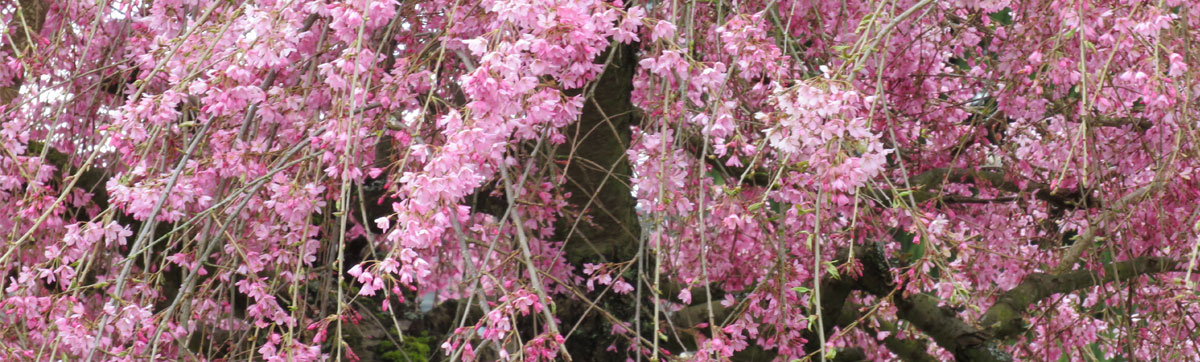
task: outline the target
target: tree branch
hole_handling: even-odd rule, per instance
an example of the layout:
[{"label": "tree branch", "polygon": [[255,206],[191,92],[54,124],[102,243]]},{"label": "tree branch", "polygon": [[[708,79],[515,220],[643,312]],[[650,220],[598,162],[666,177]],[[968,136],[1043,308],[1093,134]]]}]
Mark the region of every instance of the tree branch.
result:
[{"label": "tree branch", "polygon": [[1011,361],[1012,357],[1004,351],[992,340],[983,335],[980,329],[957,317],[958,312],[943,304],[939,298],[925,293],[906,295],[902,293],[894,293],[899,287],[894,282],[890,264],[886,258],[881,243],[876,243],[871,247],[855,247],[855,255],[859,256],[857,261],[862,265],[861,273],[852,284],[856,289],[865,291],[881,298],[890,298],[897,309],[897,316],[910,323],[929,336],[940,346],[953,353],[959,360],[982,361]]},{"label": "tree branch", "polygon": [[1054,294],[1067,293],[1089,287],[1102,285],[1122,279],[1128,279],[1147,274],[1180,271],[1180,262],[1172,259],[1144,257],[1105,265],[1103,271],[1076,270],[1056,275],[1043,273],[1028,275],[1023,282],[1016,287],[1000,295],[995,304],[986,311],[979,324],[984,326],[995,339],[1006,339],[1024,331],[1023,318],[1031,305]]},{"label": "tree branch", "polygon": [[1148,119],[1141,117],[1105,117],[1097,116],[1095,117],[1088,117],[1088,121],[1090,125],[1105,127],[1112,127],[1116,128],[1131,127],[1134,131],[1143,132],[1154,126]]},{"label": "tree branch", "polygon": [[939,189],[945,182],[958,182],[975,184],[980,186],[989,185],[1003,191],[1018,193],[1031,193],[1038,199],[1064,209],[1100,207],[1102,202],[1097,198],[1079,190],[1054,190],[1048,185],[1032,181],[1024,182],[1024,187],[1013,177],[1005,172],[991,171],[983,171],[975,169],[943,168],[936,168],[924,172],[910,179],[911,184],[921,189],[913,194],[914,198],[919,202],[936,197],[938,193],[931,191]]},{"label": "tree branch", "polygon": [[[839,322],[825,326],[831,332],[834,325],[843,326],[849,325],[858,309],[846,300],[854,290],[861,290],[882,298],[890,297],[897,309],[897,315],[931,337],[938,345],[954,354],[959,361],[1009,361],[1013,358],[1000,348],[1000,342],[1013,337],[1024,331],[1023,321],[1031,305],[1054,294],[1067,293],[1089,287],[1148,274],[1177,271],[1181,270],[1180,262],[1172,259],[1145,257],[1105,265],[1101,271],[1076,270],[1058,274],[1039,273],[1030,275],[1018,286],[1002,294],[977,323],[969,323],[958,317],[958,312],[933,295],[922,293],[907,295],[894,293],[898,287],[894,284],[890,266],[882,251],[881,244],[876,243],[875,247],[854,247],[855,262],[861,263],[861,274],[856,276],[846,273],[839,279],[828,277],[822,281],[822,305],[830,306],[823,311]],[[907,360],[930,360],[915,351],[925,351],[919,342],[884,338],[884,345]],[[844,249],[837,259],[846,263],[848,251]],[[810,337],[806,350],[812,351],[817,349]],[[887,324],[881,324],[885,330],[895,333],[895,328]]]},{"label": "tree branch", "polygon": [[938,360],[927,353],[928,345],[926,341],[910,339],[902,339],[897,336],[900,332],[899,328],[890,322],[885,320],[880,319],[876,321],[880,326],[876,328],[868,324],[861,324],[862,327],[870,332],[877,334],[881,331],[889,333],[883,340],[883,345],[898,356],[901,360],[911,362],[935,362]]}]

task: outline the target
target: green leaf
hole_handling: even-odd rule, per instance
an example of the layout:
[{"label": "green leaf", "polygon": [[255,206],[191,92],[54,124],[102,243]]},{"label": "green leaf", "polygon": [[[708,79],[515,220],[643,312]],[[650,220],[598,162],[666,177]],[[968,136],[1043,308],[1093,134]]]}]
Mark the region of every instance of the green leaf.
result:
[{"label": "green leaf", "polygon": [[783,212],[783,204],[772,201],[767,201],[767,205],[769,209],[770,210],[776,214],[779,214]]},{"label": "green leaf", "polygon": [[896,241],[900,243],[900,258],[904,265],[909,265],[924,256],[925,252],[925,243],[921,243],[919,239],[917,239],[915,234],[898,229],[892,229],[891,233]]},{"label": "green leaf", "polygon": [[707,174],[707,176],[713,179],[713,184],[719,186],[725,185],[724,176],[719,172],[715,170],[710,170]]},{"label": "green leaf", "polygon": [[797,171],[801,172],[805,172],[809,169],[809,165],[808,161],[802,161],[797,163],[796,163],[791,166],[797,170]]},{"label": "green leaf", "polygon": [[998,23],[1003,26],[1008,26],[1013,24],[1012,16],[1010,8],[1007,7],[999,11],[988,14],[988,17],[993,21]]},{"label": "green leaf", "polygon": [[827,273],[829,273],[832,277],[836,279],[840,278],[840,274],[838,271],[836,266],[831,262],[826,261],[824,264]]}]

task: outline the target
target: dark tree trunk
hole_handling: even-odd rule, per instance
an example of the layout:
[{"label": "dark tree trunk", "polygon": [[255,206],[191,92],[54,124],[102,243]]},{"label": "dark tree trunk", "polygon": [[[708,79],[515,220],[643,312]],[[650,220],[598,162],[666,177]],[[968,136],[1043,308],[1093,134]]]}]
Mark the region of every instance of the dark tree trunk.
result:
[{"label": "dark tree trunk", "polygon": [[[633,77],[637,68],[636,46],[616,42],[597,58],[597,62],[606,65],[598,80],[583,88],[565,91],[570,95],[583,94],[585,104],[579,121],[562,130],[568,141],[555,150],[555,158],[570,160],[565,167],[566,181],[561,187],[571,194],[568,201],[581,220],[562,218],[556,225],[556,240],[565,240],[566,258],[580,271],[585,263],[618,262],[630,261],[636,257],[641,234],[634,198],[630,188],[631,167],[626,154],[631,138],[631,125],[641,121],[641,113],[632,105]],[[611,334],[612,324],[596,310],[589,311],[590,303],[570,296],[560,296],[555,300],[564,334],[579,322],[579,327],[567,341],[567,349],[577,361],[624,361],[629,340]],[[600,294],[598,290],[588,295],[601,308],[622,321],[633,321],[635,302],[633,294],[621,295],[608,291],[601,300],[595,300]],[[605,351],[613,343],[619,348],[617,353]]]}]

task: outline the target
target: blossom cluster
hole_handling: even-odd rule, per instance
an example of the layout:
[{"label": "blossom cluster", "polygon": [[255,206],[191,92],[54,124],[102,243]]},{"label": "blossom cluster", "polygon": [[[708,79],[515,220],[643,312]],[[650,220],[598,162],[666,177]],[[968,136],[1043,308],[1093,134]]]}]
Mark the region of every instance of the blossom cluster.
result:
[{"label": "blossom cluster", "polygon": [[[1200,312],[1193,261],[1200,231],[1197,66],[1200,19],[1190,2],[964,0],[667,2],[576,0],[267,0],[236,2],[216,0],[22,0],[0,4],[0,314],[0,360],[205,360],[235,355],[268,360],[372,359],[377,351],[347,342],[410,333],[400,325],[421,325],[440,336],[434,352],[454,359],[556,360],[581,338],[598,339],[617,360],[684,352],[696,360],[727,360],[755,345],[786,360],[853,348],[876,360],[897,359],[896,342],[932,339],[902,310],[912,296],[935,298],[947,318],[977,322],[1009,292],[1044,274],[1096,276],[1070,290],[1056,290],[1024,307],[1029,327],[998,345],[1017,358],[1054,360],[1095,352],[1143,360],[1200,359],[1193,315]],[[853,324],[822,313],[823,286],[876,277],[894,291],[839,291]],[[855,250],[883,252],[885,271],[867,270]],[[953,358],[944,345],[917,343],[930,358]],[[627,240],[615,240],[605,217],[622,221]],[[585,317],[601,320],[602,328],[576,334]],[[458,318],[449,325],[431,326],[448,307]],[[1173,268],[1138,269],[1147,259]],[[609,153],[604,163],[579,155]]]}]

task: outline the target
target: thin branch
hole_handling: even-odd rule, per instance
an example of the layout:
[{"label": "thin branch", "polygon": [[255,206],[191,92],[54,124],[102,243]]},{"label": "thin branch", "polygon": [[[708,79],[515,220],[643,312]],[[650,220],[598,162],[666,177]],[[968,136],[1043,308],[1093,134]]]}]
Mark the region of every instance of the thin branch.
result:
[{"label": "thin branch", "polygon": [[[518,211],[514,209],[511,215],[516,232],[523,259],[530,278],[530,283],[537,294],[539,298],[539,303],[553,303],[545,291],[537,271],[539,271],[533,262],[528,240],[524,230],[523,222]],[[506,166],[502,165],[499,168],[505,187],[505,191],[510,207],[516,207],[516,202],[515,195],[512,190],[513,186],[508,174]],[[543,316],[546,320],[546,324],[552,335],[557,336],[561,334],[549,305],[541,309]],[[567,361],[573,360],[564,345],[560,344],[559,349]]]}]

